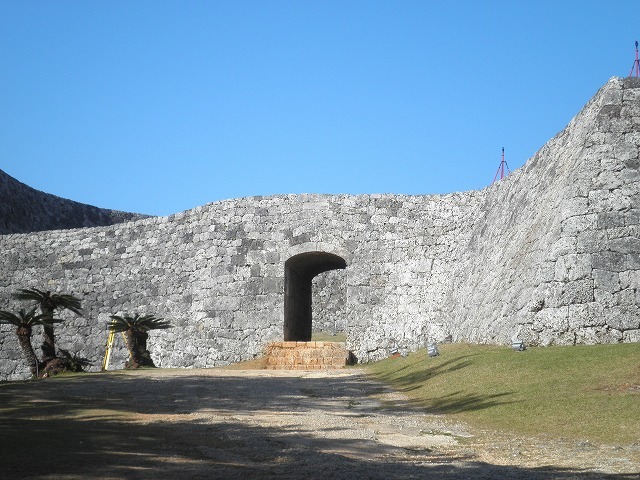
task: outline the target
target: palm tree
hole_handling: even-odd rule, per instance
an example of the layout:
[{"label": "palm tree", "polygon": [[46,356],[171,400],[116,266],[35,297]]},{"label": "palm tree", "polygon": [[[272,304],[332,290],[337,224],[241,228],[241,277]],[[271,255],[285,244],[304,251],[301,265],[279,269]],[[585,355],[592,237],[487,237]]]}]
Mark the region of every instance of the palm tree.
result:
[{"label": "palm tree", "polygon": [[[35,301],[40,308],[41,314],[46,318],[53,318],[55,310],[69,310],[76,314],[81,315],[82,313],[80,300],[75,296],[67,294],[59,294],[48,291],[44,291],[35,288],[19,289],[13,296],[20,300]],[[46,364],[57,357],[56,353],[55,344],[54,328],[49,321],[49,325],[45,324],[43,331],[43,341],[41,348],[43,355],[42,363]]]},{"label": "palm tree", "polygon": [[108,325],[109,330],[115,333],[124,332],[126,340],[127,348],[130,354],[130,360],[126,364],[124,368],[155,367],[147,347],[148,331],[158,329],[165,329],[173,327],[169,322],[151,315],[141,315],[136,313],[133,316],[129,315],[119,316],[115,315],[110,317],[111,321]]},{"label": "palm tree", "polygon": [[64,320],[54,318],[40,314],[36,314],[37,306],[28,311],[22,309],[16,314],[6,311],[0,311],[0,323],[10,324],[16,327],[16,334],[25,359],[33,376],[38,376],[40,366],[38,360],[31,343],[32,327],[36,325],[50,326],[54,323],[62,322]]}]

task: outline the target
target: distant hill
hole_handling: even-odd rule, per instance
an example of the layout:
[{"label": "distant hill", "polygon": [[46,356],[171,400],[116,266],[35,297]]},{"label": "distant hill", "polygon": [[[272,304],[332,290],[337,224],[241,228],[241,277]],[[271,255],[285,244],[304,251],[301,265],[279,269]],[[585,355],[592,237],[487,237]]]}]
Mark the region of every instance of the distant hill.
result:
[{"label": "distant hill", "polygon": [[104,209],[62,198],[36,190],[22,183],[0,170],[0,234],[24,233],[48,230],[65,229],[111,225],[149,217],[145,215]]}]

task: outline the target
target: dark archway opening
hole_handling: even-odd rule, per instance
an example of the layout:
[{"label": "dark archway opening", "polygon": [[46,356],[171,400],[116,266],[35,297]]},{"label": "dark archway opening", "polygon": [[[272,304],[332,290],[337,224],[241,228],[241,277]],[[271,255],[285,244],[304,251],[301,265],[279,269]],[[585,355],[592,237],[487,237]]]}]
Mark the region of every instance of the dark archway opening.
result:
[{"label": "dark archway opening", "polygon": [[284,341],[310,341],[312,334],[312,279],[319,274],[331,270],[346,268],[346,261],[340,256],[324,252],[308,252],[293,256],[285,262],[285,288],[284,311]]}]

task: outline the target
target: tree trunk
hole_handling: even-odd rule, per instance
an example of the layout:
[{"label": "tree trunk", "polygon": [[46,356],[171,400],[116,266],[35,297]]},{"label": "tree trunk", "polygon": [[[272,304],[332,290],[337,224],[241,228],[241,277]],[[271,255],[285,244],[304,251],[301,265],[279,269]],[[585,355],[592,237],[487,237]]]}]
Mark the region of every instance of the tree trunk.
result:
[{"label": "tree trunk", "polygon": [[31,334],[32,332],[30,327],[18,327],[16,330],[16,334],[18,337],[19,344],[22,350],[23,355],[33,376],[38,376],[38,360],[33,349],[31,342]]},{"label": "tree trunk", "polygon": [[137,333],[137,341],[142,362],[142,366],[151,367],[155,367],[155,364],[151,358],[150,353],[147,349],[147,341],[149,334],[145,331]]},{"label": "tree trunk", "polygon": [[[43,341],[41,347],[43,355],[43,363],[47,363],[55,358],[56,358],[54,329],[53,326],[47,326],[45,325],[43,329]],[[53,319],[54,311],[50,309],[42,307],[42,311],[43,315],[47,318]]]},{"label": "tree trunk", "polygon": [[134,369],[138,368],[143,365],[143,360],[140,354],[140,349],[135,333],[128,329],[125,333],[127,348],[129,351],[130,357],[129,361],[125,364],[125,368],[130,368]]},{"label": "tree trunk", "polygon": [[54,328],[51,326],[43,326],[43,342],[41,346],[43,357],[43,362],[46,363],[56,358]]}]

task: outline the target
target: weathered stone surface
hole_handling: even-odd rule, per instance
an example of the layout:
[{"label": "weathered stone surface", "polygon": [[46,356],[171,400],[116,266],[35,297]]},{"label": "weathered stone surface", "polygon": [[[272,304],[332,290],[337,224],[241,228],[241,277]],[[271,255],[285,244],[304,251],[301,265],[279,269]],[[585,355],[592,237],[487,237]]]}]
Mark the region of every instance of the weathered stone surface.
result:
[{"label": "weathered stone surface", "polygon": [[0,234],[22,233],[46,230],[75,228],[110,225],[148,217],[149,216],[99,208],[65,199],[33,189],[13,178],[0,170]]},{"label": "weathered stone surface", "polygon": [[[16,288],[34,287],[80,294],[86,314],[57,328],[59,346],[92,360],[97,369],[103,356],[108,315],[126,312],[150,313],[172,320],[176,328],[150,333],[151,353],[158,366],[202,367],[220,365],[261,355],[267,343],[283,340],[286,261],[297,254],[322,252],[343,258],[347,268],[320,273],[312,282],[314,329],[346,332],[348,349],[362,362],[387,356],[390,349],[413,350],[432,340],[508,343],[516,336],[534,345],[638,341],[640,298],[640,183],[636,174],[640,160],[640,82],[612,78],[565,129],[548,142],[525,165],[500,182],[479,191],[441,195],[283,195],[237,199],[213,203],[164,218],[151,218],[109,226],[0,236],[0,309],[15,309],[18,305],[9,296]],[[26,374],[11,327],[0,326],[0,378],[24,378]],[[121,367],[127,356],[121,341],[117,342],[112,364]],[[34,332],[34,345],[39,345],[39,332]]]},{"label": "weathered stone surface", "polygon": [[264,360],[266,369],[314,370],[329,369],[338,369],[345,368],[349,359],[349,355],[344,343],[336,342],[318,342],[314,341],[304,342],[285,341],[269,343],[265,349],[265,355]]}]

